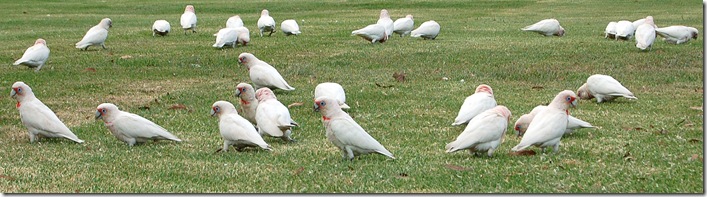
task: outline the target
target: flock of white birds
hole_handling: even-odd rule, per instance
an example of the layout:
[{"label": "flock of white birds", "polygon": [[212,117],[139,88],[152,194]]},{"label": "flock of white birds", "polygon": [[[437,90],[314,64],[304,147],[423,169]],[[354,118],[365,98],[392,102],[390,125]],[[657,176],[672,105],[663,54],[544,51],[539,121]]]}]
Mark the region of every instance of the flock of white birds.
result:
[{"label": "flock of white birds", "polygon": [[[288,107],[278,101],[273,89],[292,91],[296,89],[289,85],[276,68],[249,53],[243,53],[238,56],[239,63],[247,67],[252,84],[241,83],[236,86],[236,96],[240,98],[239,109],[227,101],[216,101],[212,106],[211,115],[219,117],[219,130],[224,142],[220,151],[226,151],[233,145],[238,150],[248,147],[258,147],[268,151],[273,149],[264,141],[263,136],[279,138],[287,142],[297,142],[292,137],[292,128],[299,125],[291,118]],[[538,106],[529,113],[519,117],[513,128],[522,139],[511,151],[521,151],[533,145],[544,149],[550,146],[554,152],[558,152],[562,136],[581,128],[594,128],[591,124],[569,115],[568,109],[577,105],[577,99],[594,99],[600,103],[620,97],[638,99],[629,90],[611,76],[597,74],[589,77],[584,85],[577,90],[577,94],[567,89],[558,93],[548,106]],[[448,153],[465,150],[478,154],[486,152],[489,157],[501,145],[510,120],[511,112],[507,107],[497,104],[491,87],[481,83],[474,93],[465,99],[452,125],[467,125],[462,133],[452,142],[445,146]],[[350,160],[361,154],[376,153],[395,159],[394,155],[363,129],[345,110],[351,108],[347,104],[344,88],[340,84],[329,82],[316,85],[314,96],[314,108],[321,113],[327,139],[341,150],[343,158]],[[30,142],[35,142],[40,137],[51,137],[66,138],[79,143],[83,143],[56,115],[53,111],[36,98],[31,88],[23,82],[17,82],[12,85],[11,96],[16,99],[21,121],[27,127]],[[105,125],[115,137],[131,146],[153,140],[170,140],[180,142],[181,140],[166,129],[138,115],[120,110],[115,104],[103,103],[96,108],[95,117],[104,121]],[[683,26],[656,27],[652,16],[634,22],[626,21],[610,22],[605,31],[605,38],[628,39],[635,37],[637,47],[643,50],[649,49],[658,34],[668,43],[680,44],[697,37],[697,29]],[[351,32],[373,43],[383,43],[394,33],[404,36],[419,37],[426,39],[435,39],[440,32],[440,25],[432,20],[423,23],[415,30],[412,15],[392,21],[387,10],[382,9],[377,23]],[[218,31],[213,47],[220,48],[227,46],[235,47],[239,43],[244,46],[250,41],[250,33],[239,16],[235,15],[227,20],[226,27]],[[13,65],[25,65],[39,71],[49,56],[49,50],[44,39],[39,38]],[[99,24],[90,29],[75,47],[84,50],[91,46],[100,46],[106,50],[105,41],[112,24],[111,18],[103,18]],[[520,30],[540,33],[546,36],[563,36],[566,32],[557,19],[546,19]],[[197,18],[192,5],[188,5],[180,19],[180,24],[185,34],[190,30],[196,34]],[[268,10],[263,10],[257,23],[261,38],[265,32],[272,36],[276,29],[276,25]],[[280,29],[286,35],[299,35],[301,31],[296,21],[291,19],[281,22]],[[172,30],[167,20],[156,20],[152,26],[153,36],[166,35]]]}]

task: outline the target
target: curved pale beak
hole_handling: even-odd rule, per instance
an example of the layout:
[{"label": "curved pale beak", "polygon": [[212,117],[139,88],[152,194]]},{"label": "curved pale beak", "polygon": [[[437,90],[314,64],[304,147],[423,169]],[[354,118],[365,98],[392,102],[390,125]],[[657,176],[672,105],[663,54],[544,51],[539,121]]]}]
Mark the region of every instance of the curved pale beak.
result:
[{"label": "curved pale beak", "polygon": [[216,114],[216,111],[212,108],[210,111],[210,115],[213,116],[217,115]]},{"label": "curved pale beak", "polygon": [[235,92],[235,96],[237,97],[241,97],[240,96],[242,93],[240,89],[238,87]]},{"label": "curved pale beak", "polygon": [[570,103],[571,107],[576,107],[578,103],[577,99],[574,97],[572,97],[572,101]]},{"label": "curved pale beak", "polygon": [[317,112],[320,110],[319,105],[316,104],[318,103],[315,103],[313,109],[316,113]]},{"label": "curved pale beak", "polygon": [[10,97],[11,96],[13,98],[15,98],[17,94],[16,90],[13,88],[11,91]]},{"label": "curved pale beak", "polygon": [[102,112],[101,114],[100,110],[96,110],[95,115],[95,119],[102,119]]}]

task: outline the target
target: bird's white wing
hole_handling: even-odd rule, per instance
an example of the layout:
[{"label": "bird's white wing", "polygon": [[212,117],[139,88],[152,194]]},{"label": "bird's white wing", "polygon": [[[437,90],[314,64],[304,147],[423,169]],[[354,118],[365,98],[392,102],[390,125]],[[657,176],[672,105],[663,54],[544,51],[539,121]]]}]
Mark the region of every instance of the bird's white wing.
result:
[{"label": "bird's white wing", "polygon": [[127,112],[120,112],[121,114],[117,115],[113,123],[114,128],[126,135],[135,138],[155,138],[162,139],[162,138],[171,140],[180,141],[177,137],[168,132],[167,130],[151,121],[148,120],[138,115]]}]

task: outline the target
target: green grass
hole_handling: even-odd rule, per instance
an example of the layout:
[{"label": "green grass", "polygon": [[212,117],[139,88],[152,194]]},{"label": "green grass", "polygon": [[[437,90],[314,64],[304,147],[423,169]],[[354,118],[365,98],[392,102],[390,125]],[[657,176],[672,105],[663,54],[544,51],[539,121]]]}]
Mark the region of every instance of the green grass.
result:
[{"label": "green grass", "polygon": [[[0,61],[0,93],[9,94],[13,82],[22,80],[86,143],[79,145],[63,139],[48,139],[31,145],[12,98],[5,96],[0,102],[0,191],[9,193],[40,192],[195,192],[358,193],[381,192],[503,193],[703,193],[703,111],[692,109],[703,105],[703,38],[676,46],[657,40],[650,52],[639,52],[633,41],[617,42],[603,39],[603,30],[608,22],[622,19],[635,20],[652,14],[658,26],[685,25],[702,29],[702,5],[695,1],[674,0],[624,1],[402,1],[213,1],[194,3],[198,19],[198,34],[184,35],[177,27],[186,2],[121,0],[117,1],[27,1],[2,3],[5,11],[0,14]],[[508,154],[519,141],[510,129],[503,143],[492,158],[472,156],[465,152],[446,154],[443,147],[464,129],[450,126],[463,100],[481,83],[492,85],[497,102],[510,108],[513,114],[511,122],[537,105],[548,103],[560,90],[576,90],[592,73],[610,74],[635,93],[639,100],[602,103],[583,101],[571,113],[599,128],[582,130],[563,138],[560,153],[515,157]],[[296,90],[291,92],[275,91],[285,105],[301,101],[305,105],[289,109],[300,126],[292,132],[299,143],[289,144],[266,137],[274,152],[256,151],[212,153],[222,145],[217,119],[209,116],[210,105],[217,100],[237,101],[233,94],[237,82],[250,82],[245,68],[237,63],[237,55],[247,51],[276,67]],[[336,81],[344,86],[354,119],[399,159],[391,160],[379,155],[365,155],[351,162],[342,160],[338,149],[326,140],[319,114],[312,111],[313,89],[319,82]],[[130,147],[114,138],[100,121],[92,119],[96,105],[110,101],[126,111],[139,114],[165,127],[186,142],[181,143],[161,142]],[[437,41],[395,37],[383,44],[367,44],[363,39],[349,35],[351,31],[376,22],[380,9],[388,9],[394,19],[414,14],[416,26],[427,20],[435,20],[443,26]],[[213,50],[214,34],[234,14],[239,14],[251,32],[251,44],[243,48]],[[278,23],[289,18],[297,19],[303,35],[286,37],[279,31],[271,37],[257,37],[256,21],[262,8],[267,8]],[[114,22],[106,44],[109,50],[80,51],[73,46],[90,27],[109,16]],[[40,72],[10,65],[39,37],[46,39],[51,50],[50,60]],[[546,18],[558,18],[567,32],[563,38],[547,37],[520,31],[520,28]],[[169,21],[175,31],[166,37],[151,37],[150,27],[157,18]],[[395,81],[391,74],[402,71],[408,76],[404,82]],[[184,110],[168,109],[177,103],[188,107]]]}]

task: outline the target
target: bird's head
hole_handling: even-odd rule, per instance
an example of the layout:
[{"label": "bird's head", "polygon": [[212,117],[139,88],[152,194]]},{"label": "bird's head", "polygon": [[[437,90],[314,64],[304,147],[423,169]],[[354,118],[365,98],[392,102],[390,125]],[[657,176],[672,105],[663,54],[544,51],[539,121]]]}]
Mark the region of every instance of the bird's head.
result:
[{"label": "bird's head", "polygon": [[19,82],[15,82],[12,86],[11,93],[11,97],[15,99],[19,102],[21,102],[25,97],[29,96],[33,96],[33,93],[31,88],[26,84],[24,82],[18,81]]},{"label": "bird's head", "polygon": [[236,109],[235,111],[235,106],[231,103],[227,101],[216,101],[212,106],[210,113],[211,116],[219,116],[219,117],[224,113],[228,113],[232,112],[237,114],[238,113]]},{"label": "bird's head", "polygon": [[96,109],[95,115],[95,119],[103,119],[105,123],[106,122],[112,122],[112,115],[119,110],[117,106],[111,103],[101,103]]}]

